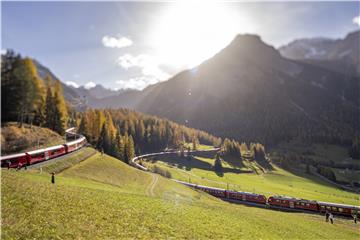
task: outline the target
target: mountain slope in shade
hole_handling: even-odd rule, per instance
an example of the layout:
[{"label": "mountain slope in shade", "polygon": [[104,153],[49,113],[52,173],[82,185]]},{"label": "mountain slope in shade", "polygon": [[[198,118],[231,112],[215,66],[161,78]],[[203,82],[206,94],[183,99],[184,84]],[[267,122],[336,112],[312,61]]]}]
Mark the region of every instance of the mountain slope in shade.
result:
[{"label": "mountain slope in shade", "polygon": [[333,69],[354,74],[354,73],[360,75],[360,31],[357,31],[350,33],[343,39],[339,39],[335,40],[333,39],[321,38],[299,39],[279,48],[279,50],[284,57],[297,60],[311,60],[312,63],[320,66],[327,67],[331,66]]},{"label": "mountain slope in shade", "polygon": [[139,101],[131,107],[144,112],[163,117],[201,129],[223,137],[231,137],[242,140],[257,141],[272,143],[300,136],[316,138],[325,138],[330,141],[347,141],[352,138],[354,132],[359,130],[358,124],[359,108],[358,78],[351,77],[309,64],[283,58],[277,50],[261,41],[258,36],[250,35],[238,35],[232,43],[212,58],[192,70],[181,72],[169,80],[150,87],[138,94]]}]

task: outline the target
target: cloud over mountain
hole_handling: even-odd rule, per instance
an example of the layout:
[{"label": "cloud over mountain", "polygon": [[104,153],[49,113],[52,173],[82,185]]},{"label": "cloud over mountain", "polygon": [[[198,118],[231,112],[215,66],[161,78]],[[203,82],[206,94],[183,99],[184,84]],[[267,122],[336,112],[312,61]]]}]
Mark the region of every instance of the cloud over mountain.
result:
[{"label": "cloud over mountain", "polygon": [[134,43],[133,42],[131,39],[124,37],[119,37],[117,38],[109,36],[108,37],[107,35],[102,38],[102,42],[105,47],[114,48],[122,48],[130,46]]}]

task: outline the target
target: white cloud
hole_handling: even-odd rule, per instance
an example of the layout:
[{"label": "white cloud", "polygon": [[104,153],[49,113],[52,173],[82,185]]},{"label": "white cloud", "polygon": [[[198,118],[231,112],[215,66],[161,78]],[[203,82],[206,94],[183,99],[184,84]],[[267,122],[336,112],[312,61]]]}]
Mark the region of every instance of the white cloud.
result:
[{"label": "white cloud", "polygon": [[353,18],[353,23],[359,26],[360,26],[360,15]]},{"label": "white cloud", "polygon": [[137,77],[126,80],[119,80],[115,82],[119,85],[119,88],[126,89],[134,89],[141,90],[148,86],[149,85],[159,82],[159,80],[153,77],[147,77],[143,76],[141,77]]},{"label": "white cloud", "polygon": [[7,49],[1,49],[1,55],[5,55],[7,53]]},{"label": "white cloud", "polygon": [[90,89],[95,87],[96,85],[97,84],[93,82],[89,82],[85,84],[84,87],[86,89]]},{"label": "white cloud", "polygon": [[159,61],[155,58],[151,56],[145,54],[141,54],[137,56],[133,56],[129,54],[125,54],[125,55],[119,57],[117,61],[118,64],[122,67],[126,69],[132,68],[133,67],[137,67],[141,69],[143,76],[144,76],[155,78],[159,80],[157,81],[163,81],[169,78],[170,76],[169,74],[160,69],[159,65]]},{"label": "white cloud", "polygon": [[73,88],[77,88],[80,86],[75,82],[71,81],[67,81],[65,84],[68,86],[75,87]]},{"label": "white cloud", "polygon": [[132,45],[133,43],[131,39],[125,37],[121,37],[117,38],[109,36],[105,36],[102,38],[102,42],[105,47],[116,48],[122,48],[127,47]]}]

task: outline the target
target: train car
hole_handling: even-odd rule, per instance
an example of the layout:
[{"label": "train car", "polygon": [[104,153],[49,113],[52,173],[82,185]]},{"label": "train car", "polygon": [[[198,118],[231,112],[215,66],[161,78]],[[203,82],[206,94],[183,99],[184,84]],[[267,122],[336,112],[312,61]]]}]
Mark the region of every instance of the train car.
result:
[{"label": "train car", "polygon": [[319,207],[318,202],[309,200],[301,199],[297,199],[294,206],[296,209],[300,209],[312,211],[319,211]]},{"label": "train car", "polygon": [[359,206],[355,206],[342,204],[331,203],[325,202],[318,202],[319,207],[319,211],[322,213],[324,213],[327,211],[333,214],[335,214],[347,216],[353,216],[354,214],[358,216],[360,216],[360,208]]},{"label": "train car", "polygon": [[30,151],[26,153],[28,155],[29,159],[29,164],[32,164],[43,161],[50,159],[49,158],[48,150],[47,152],[46,149],[40,149],[36,150]]},{"label": "train car", "polygon": [[69,153],[74,151],[80,148],[85,145],[86,141],[86,138],[84,137],[82,137],[78,139],[77,140],[66,143],[65,146],[66,153]]},{"label": "train car", "polygon": [[20,154],[15,154],[1,157],[1,167],[6,167],[15,168],[19,166],[23,166],[29,163],[29,158],[27,154],[25,153],[18,153]]},{"label": "train car", "polygon": [[246,192],[228,191],[227,192],[228,198],[238,200],[257,203],[264,204],[266,204],[266,197],[263,195],[251,193]]},{"label": "train car", "polygon": [[195,188],[201,190],[210,194],[211,195],[218,197],[225,198],[226,196],[226,190],[224,189],[208,187],[196,185]]},{"label": "train car", "polygon": [[276,206],[290,208],[295,208],[295,203],[298,199],[290,197],[276,196],[272,196],[268,198],[268,204],[271,206]]},{"label": "train car", "polygon": [[55,158],[62,155],[66,154],[66,149],[64,145],[58,145],[56,146],[50,147],[45,150],[49,153],[48,154],[50,159]]}]

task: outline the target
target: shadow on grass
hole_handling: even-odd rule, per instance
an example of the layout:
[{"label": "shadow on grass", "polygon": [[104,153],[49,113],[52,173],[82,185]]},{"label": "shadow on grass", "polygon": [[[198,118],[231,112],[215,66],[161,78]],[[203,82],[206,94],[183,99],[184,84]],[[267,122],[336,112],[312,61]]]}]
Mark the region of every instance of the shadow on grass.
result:
[{"label": "shadow on grass", "polygon": [[[213,158],[214,156],[212,152],[212,154],[201,152],[202,153],[197,153],[190,157],[182,157],[180,156],[176,153],[169,154],[161,156],[157,156],[146,160],[152,163],[156,163],[156,161],[161,161],[166,163],[169,165],[182,169],[189,171],[194,168],[195,169],[205,170],[208,171],[214,171],[214,165],[200,160],[195,157],[200,157]],[[250,170],[243,170],[238,167],[241,165],[236,165],[236,167],[234,163],[234,165],[229,165],[232,167],[223,167],[223,169],[221,173],[216,172],[217,175],[221,177],[226,173],[233,173],[237,174],[244,173],[252,173],[252,171]]]},{"label": "shadow on grass", "polygon": [[157,156],[147,160],[151,162],[151,163],[155,163],[158,160],[162,161],[170,165],[175,166],[178,168],[185,169],[189,171],[193,168],[195,168],[205,170],[212,170],[212,164],[196,159],[198,158],[191,157],[191,158],[179,156],[177,153],[171,153],[173,154],[169,154],[162,156]]}]

